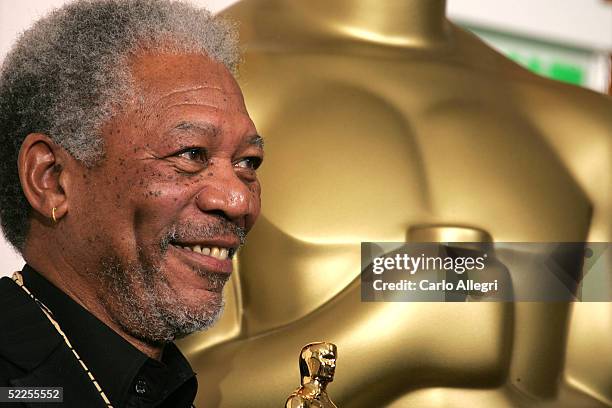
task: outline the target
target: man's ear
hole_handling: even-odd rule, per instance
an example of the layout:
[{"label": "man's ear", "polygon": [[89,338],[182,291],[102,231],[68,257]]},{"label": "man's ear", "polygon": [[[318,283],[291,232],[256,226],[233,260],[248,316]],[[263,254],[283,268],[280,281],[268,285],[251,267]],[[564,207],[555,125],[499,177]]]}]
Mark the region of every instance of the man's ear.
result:
[{"label": "man's ear", "polygon": [[33,209],[46,218],[59,220],[68,212],[68,205],[65,191],[66,175],[64,171],[66,153],[46,135],[38,133],[32,133],[27,136],[22,144],[18,159],[18,171],[23,192]]}]

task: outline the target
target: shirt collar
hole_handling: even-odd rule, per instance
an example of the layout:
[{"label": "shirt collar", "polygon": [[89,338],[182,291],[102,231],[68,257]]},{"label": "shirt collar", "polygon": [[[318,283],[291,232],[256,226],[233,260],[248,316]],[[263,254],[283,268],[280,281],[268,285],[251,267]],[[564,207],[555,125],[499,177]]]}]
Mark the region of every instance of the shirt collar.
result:
[{"label": "shirt collar", "polygon": [[[48,281],[27,264],[22,271],[25,286],[43,303],[48,307],[75,349],[79,354],[111,401],[116,406],[125,406],[127,400],[133,398],[135,391],[149,401],[162,400],[175,390],[189,382],[196,384],[193,371],[185,358],[175,345],[171,343],[165,346],[161,361],[151,359],[131,344],[75,301]],[[193,387],[188,387],[190,395]]]}]

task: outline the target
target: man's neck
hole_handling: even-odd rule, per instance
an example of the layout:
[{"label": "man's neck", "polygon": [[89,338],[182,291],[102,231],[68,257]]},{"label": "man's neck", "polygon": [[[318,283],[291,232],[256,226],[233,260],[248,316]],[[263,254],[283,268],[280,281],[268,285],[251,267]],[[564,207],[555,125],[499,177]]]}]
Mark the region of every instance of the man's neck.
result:
[{"label": "man's neck", "polygon": [[348,35],[375,42],[401,46],[426,46],[445,42],[448,37],[448,23],[445,17],[446,0],[395,0],[391,1],[369,0],[335,0],[331,2],[324,0],[290,0],[291,7],[295,8],[297,12],[303,12],[328,24]]},{"label": "man's neck", "polygon": [[[83,274],[76,270],[62,258],[59,251],[38,251],[34,248],[28,248],[24,253],[24,258],[28,264],[42,275],[47,280],[75,301],[131,344],[143,353],[152,359],[161,360],[163,350],[163,346],[157,346],[146,343],[130,335],[118,325],[100,300],[99,296],[94,289],[97,285],[88,280]],[[52,258],[46,257],[42,259],[33,254],[40,254],[47,253]]]}]

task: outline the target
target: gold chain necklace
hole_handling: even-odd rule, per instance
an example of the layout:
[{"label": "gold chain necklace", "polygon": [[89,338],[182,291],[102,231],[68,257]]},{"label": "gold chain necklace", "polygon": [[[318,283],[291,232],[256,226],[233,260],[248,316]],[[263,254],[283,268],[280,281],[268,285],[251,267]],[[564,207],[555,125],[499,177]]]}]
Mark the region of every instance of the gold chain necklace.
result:
[{"label": "gold chain necklace", "polygon": [[18,272],[14,272],[12,278],[35,302],[43,312],[56,330],[62,337],[65,343],[71,351],[99,393],[107,408],[113,408],[113,407],[106,395],[89,369],[71,344],[68,338],[62,330],[58,322],[53,318],[53,314],[47,306],[36,298],[28,289],[24,284],[22,275]]}]

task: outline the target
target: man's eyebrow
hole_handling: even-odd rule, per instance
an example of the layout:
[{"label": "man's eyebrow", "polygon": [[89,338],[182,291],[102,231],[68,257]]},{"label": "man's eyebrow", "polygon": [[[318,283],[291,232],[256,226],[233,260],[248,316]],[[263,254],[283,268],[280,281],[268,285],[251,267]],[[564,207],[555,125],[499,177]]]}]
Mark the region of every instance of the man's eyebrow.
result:
[{"label": "man's eyebrow", "polygon": [[[183,121],[174,126],[172,130],[179,130],[194,131],[214,136],[221,134],[221,129],[214,125],[209,123],[199,123]],[[260,135],[257,134],[250,137],[247,141],[248,144],[264,149],[264,138]]]},{"label": "man's eyebrow", "polygon": [[254,135],[248,140],[248,144],[256,146],[262,149],[264,148],[264,140],[262,136],[258,135]]},{"label": "man's eyebrow", "polygon": [[208,123],[199,123],[189,122],[183,121],[174,126],[172,130],[181,130],[194,131],[211,135],[215,136],[221,133],[220,129],[216,126],[212,124]]}]

